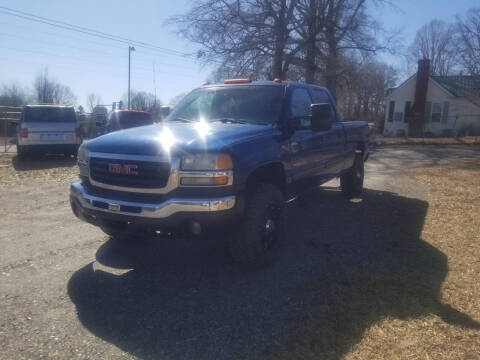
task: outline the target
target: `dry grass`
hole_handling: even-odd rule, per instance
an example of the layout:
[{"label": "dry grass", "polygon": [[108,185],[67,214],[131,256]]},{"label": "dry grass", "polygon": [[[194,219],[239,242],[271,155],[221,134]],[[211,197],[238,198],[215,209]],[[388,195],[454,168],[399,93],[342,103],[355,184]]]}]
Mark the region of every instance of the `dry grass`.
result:
[{"label": "dry grass", "polygon": [[[316,294],[301,315],[293,315],[278,341],[265,352],[264,358],[272,359],[480,359],[480,164],[463,163],[453,166],[413,169],[411,175],[428,188],[427,203],[413,199],[391,197],[383,201],[366,193],[363,203],[371,204],[362,211],[347,213],[344,217],[359,216],[365,227],[375,228],[369,242],[358,246],[353,242],[337,252],[330,253],[325,269],[335,266],[334,276],[325,276],[307,285],[300,292]],[[362,261],[361,267],[350,265],[350,257],[358,256]]]},{"label": "dry grass", "polygon": [[67,183],[72,181],[78,177],[78,170],[76,166],[76,160],[62,156],[34,157],[23,161],[19,161],[16,156],[9,154],[2,154],[0,157],[0,189],[5,189],[27,184],[38,184],[42,182],[52,182]]},{"label": "dry grass", "polygon": [[380,135],[375,135],[371,141],[378,146],[391,145],[439,145],[443,146],[448,145],[456,145],[463,146],[467,145],[480,146],[480,137],[471,136],[467,137],[453,138],[419,138],[397,137],[384,137]]}]

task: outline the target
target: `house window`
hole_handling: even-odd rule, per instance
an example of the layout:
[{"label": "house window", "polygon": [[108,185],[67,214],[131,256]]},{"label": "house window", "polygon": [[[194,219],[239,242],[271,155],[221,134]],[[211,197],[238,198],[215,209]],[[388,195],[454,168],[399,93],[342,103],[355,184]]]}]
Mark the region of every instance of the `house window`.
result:
[{"label": "house window", "polygon": [[440,103],[433,103],[432,109],[431,120],[433,122],[439,122],[441,121],[442,107]]},{"label": "house window", "polygon": [[446,100],[443,104],[442,119],[442,123],[447,123],[448,121],[449,106],[449,102],[447,101]]},{"label": "house window", "polygon": [[394,121],[397,122],[402,122],[403,120],[403,112],[395,112],[394,117]]},{"label": "house window", "polygon": [[429,122],[431,120],[432,102],[428,101],[427,100],[425,107],[425,111],[424,116],[425,122]]},{"label": "house window", "polygon": [[390,101],[389,103],[388,116],[388,120],[389,122],[393,122],[394,114],[395,105],[395,101]]},{"label": "house window", "polygon": [[404,115],[404,122],[407,123],[409,122],[411,114],[410,115],[411,107],[411,101],[407,101],[405,102]]}]

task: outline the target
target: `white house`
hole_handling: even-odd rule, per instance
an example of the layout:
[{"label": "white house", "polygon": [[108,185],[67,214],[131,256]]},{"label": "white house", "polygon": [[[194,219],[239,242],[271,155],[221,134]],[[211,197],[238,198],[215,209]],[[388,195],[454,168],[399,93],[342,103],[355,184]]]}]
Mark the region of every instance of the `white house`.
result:
[{"label": "white house", "polygon": [[412,76],[396,88],[390,89],[386,99],[387,109],[385,117],[384,136],[439,136],[466,135],[480,132],[480,77],[468,76],[435,76],[429,75],[429,60],[420,60],[417,73]]}]

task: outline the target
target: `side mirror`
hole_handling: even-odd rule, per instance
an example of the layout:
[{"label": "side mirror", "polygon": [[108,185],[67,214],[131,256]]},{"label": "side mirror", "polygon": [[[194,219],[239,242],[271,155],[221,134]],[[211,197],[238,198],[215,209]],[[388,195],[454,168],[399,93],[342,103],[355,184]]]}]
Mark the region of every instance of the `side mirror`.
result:
[{"label": "side mirror", "polygon": [[331,129],[332,125],[334,121],[333,112],[329,103],[320,103],[318,104],[311,104],[311,127],[312,131],[325,131]]},{"label": "side mirror", "polygon": [[168,106],[161,106],[160,109],[160,114],[162,118],[166,118],[170,113],[170,107]]}]

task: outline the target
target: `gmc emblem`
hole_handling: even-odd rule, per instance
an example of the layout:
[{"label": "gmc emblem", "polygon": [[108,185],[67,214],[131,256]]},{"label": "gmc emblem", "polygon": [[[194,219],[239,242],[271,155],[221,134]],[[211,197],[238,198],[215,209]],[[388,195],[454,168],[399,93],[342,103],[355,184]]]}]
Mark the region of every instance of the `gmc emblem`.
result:
[{"label": "gmc emblem", "polygon": [[109,173],[120,175],[126,175],[137,176],[138,174],[138,167],[137,165],[129,164],[120,165],[122,164],[114,164],[110,163],[109,165],[108,163],[108,169]]}]

